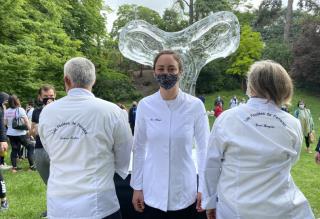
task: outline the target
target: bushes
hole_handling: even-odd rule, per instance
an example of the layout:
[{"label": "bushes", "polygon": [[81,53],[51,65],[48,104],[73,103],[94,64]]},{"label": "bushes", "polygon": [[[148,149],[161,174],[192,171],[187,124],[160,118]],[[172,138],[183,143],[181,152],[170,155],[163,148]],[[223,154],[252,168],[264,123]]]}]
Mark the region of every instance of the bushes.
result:
[{"label": "bushes", "polygon": [[141,98],[141,94],[137,92],[135,88],[133,86],[130,78],[122,73],[117,72],[113,70],[104,70],[106,71],[101,71],[99,75],[97,75],[97,78],[95,86],[93,88],[93,93],[98,97],[112,102],[116,102],[125,100],[129,100]]},{"label": "bushes", "polygon": [[226,59],[220,59],[212,62],[205,66],[201,71],[198,79],[197,82],[196,90],[197,94],[205,94],[223,90],[228,90],[239,89],[241,86],[239,80],[234,76],[226,73],[228,60]]}]

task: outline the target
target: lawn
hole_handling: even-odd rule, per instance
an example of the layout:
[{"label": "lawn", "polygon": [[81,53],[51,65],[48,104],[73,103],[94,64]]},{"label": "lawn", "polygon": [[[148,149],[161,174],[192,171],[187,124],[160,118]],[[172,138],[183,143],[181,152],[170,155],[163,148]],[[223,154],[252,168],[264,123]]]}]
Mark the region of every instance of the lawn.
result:
[{"label": "lawn", "polygon": [[[46,209],[45,187],[37,172],[31,172],[27,171],[28,168],[27,161],[24,160],[20,166],[25,169],[13,175],[10,171],[4,171],[4,175],[7,185],[7,190],[10,209],[4,212],[0,212],[0,219],[33,219],[40,218],[40,214]],[[320,170],[320,166],[317,166],[314,161],[314,154],[307,154],[303,148],[300,159],[297,165],[293,168],[292,173],[295,182],[305,195],[309,201],[311,205],[316,218],[320,218]],[[307,105],[311,110],[315,123],[315,130],[318,135],[320,132],[320,124],[319,120],[320,114],[320,96],[306,92],[298,91],[295,94],[290,111],[292,113],[299,99],[304,99]],[[221,96],[227,106],[230,99],[234,94],[241,98],[246,96],[239,90],[235,91],[221,92],[206,96],[206,106],[207,110],[212,110],[215,98],[219,95]],[[212,125],[214,119],[210,116],[210,124]],[[311,145],[314,149],[315,144]]]}]

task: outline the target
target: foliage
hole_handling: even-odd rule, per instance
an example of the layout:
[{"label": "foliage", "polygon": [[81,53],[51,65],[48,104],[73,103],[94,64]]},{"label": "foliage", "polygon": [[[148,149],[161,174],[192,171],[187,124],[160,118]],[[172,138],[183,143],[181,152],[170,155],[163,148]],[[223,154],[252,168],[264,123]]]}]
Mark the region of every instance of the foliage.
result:
[{"label": "foliage", "polygon": [[260,33],[252,31],[252,28],[248,25],[243,25],[241,29],[240,44],[238,49],[235,54],[232,55],[230,61],[230,67],[225,71],[229,74],[236,75],[240,76],[240,78],[244,78],[250,66],[256,61],[260,59],[264,46]]},{"label": "foliage", "polygon": [[124,4],[119,7],[117,14],[117,18],[113,24],[113,27],[111,32],[111,36],[115,38],[118,38],[118,33],[122,27],[124,27],[128,22],[132,20],[141,19],[147,21],[147,22],[156,26],[161,26],[162,22],[162,20],[160,16],[157,12],[146,7],[134,5],[135,4]]},{"label": "foliage", "polygon": [[215,60],[206,65],[201,71],[198,78],[197,82],[196,91],[197,94],[203,94],[215,92],[223,90],[231,90],[236,89],[240,87],[240,84],[237,79],[233,76],[229,74],[226,74],[226,70],[228,69],[228,60],[230,59],[226,58],[228,59],[223,59]]},{"label": "foliage", "polygon": [[112,70],[108,70],[100,73],[97,77],[96,83],[93,89],[93,92],[97,97],[114,102],[128,100],[141,98],[141,94],[135,91],[135,89],[132,85],[130,78],[124,74]]},{"label": "foliage", "polygon": [[220,11],[231,11],[232,9],[232,5],[230,1],[228,0],[198,0],[194,2],[195,8],[195,19],[196,21],[201,19],[207,16],[212,12],[212,13]]},{"label": "foliage", "polygon": [[303,29],[299,39],[295,42],[293,51],[294,53],[294,59],[292,71],[292,75],[298,82],[302,82],[305,84],[310,84],[319,87],[320,83],[320,71],[319,67],[320,59],[320,19],[314,19],[312,20],[307,20],[303,26]]},{"label": "foliage", "polygon": [[11,93],[15,93],[20,97],[29,98],[34,97],[39,85],[45,81],[53,84],[57,86],[58,90],[63,88],[62,85],[62,71],[63,63],[72,56],[81,55],[77,50],[80,46],[82,42],[75,40],[71,40],[69,36],[60,27],[59,13],[63,13],[63,8],[58,4],[54,4],[53,0],[44,1],[38,0],[22,1],[24,0],[15,1],[5,0],[0,7],[0,18],[1,22],[0,41],[0,74],[2,79],[6,79],[0,81],[0,89]]},{"label": "foliage", "polygon": [[307,10],[307,11],[317,15],[320,15],[320,1],[318,0],[299,0],[298,3],[299,8],[302,9]]},{"label": "foliage", "polygon": [[106,36],[106,31],[105,20],[103,16],[101,16],[101,11],[103,8],[103,1],[99,0],[84,0],[80,1],[76,0],[65,0],[68,4],[67,10],[64,14],[62,21],[63,27],[66,33],[73,39],[80,40],[82,43],[80,50],[89,58],[96,63],[96,57],[100,55],[101,49],[101,45]]},{"label": "foliage", "polygon": [[180,15],[179,13],[172,9],[166,9],[163,14],[162,19],[163,21],[160,27],[163,30],[167,32],[174,32],[179,31],[187,27],[188,25],[188,21],[184,20]]},{"label": "foliage", "polygon": [[263,0],[259,6],[259,8],[257,12],[257,17],[255,26],[259,26],[263,27],[264,26],[269,25],[280,16],[282,11],[281,7],[282,5],[282,1],[280,0]]},{"label": "foliage", "polygon": [[292,56],[292,51],[288,44],[278,40],[275,40],[267,42],[265,47],[262,55],[262,59],[267,60],[265,59],[273,60],[281,64],[285,69],[289,70],[291,66],[293,57]]}]

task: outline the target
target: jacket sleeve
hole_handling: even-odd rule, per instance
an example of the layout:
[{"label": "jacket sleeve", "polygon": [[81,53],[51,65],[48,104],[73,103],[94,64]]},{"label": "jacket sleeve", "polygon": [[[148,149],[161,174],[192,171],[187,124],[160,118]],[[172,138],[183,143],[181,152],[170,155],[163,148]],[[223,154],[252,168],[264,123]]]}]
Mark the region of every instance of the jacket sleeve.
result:
[{"label": "jacket sleeve", "polygon": [[133,148],[133,166],[130,185],[135,190],[142,190],[143,178],[143,170],[146,151],[146,128],[145,121],[143,117],[143,103],[140,103],[136,113],[136,120],[134,133],[135,133],[134,137]]},{"label": "jacket sleeve", "polygon": [[201,109],[200,109],[197,117],[195,123],[195,135],[197,155],[197,162],[199,178],[199,187],[198,191],[201,192],[203,191],[203,181],[204,181],[202,173],[203,173],[206,156],[208,141],[208,140],[210,133],[209,123],[207,114],[204,106],[201,102]]},{"label": "jacket sleeve", "polygon": [[297,152],[297,156],[292,159],[291,163],[294,164],[298,161],[300,156],[301,148],[303,141],[303,134],[301,124],[299,120],[297,122],[297,128],[298,126],[297,130],[296,134],[297,134],[294,145],[295,151]]},{"label": "jacket sleeve", "polygon": [[217,194],[217,187],[219,180],[222,165],[222,161],[224,157],[224,151],[226,146],[223,138],[224,134],[220,125],[221,117],[219,117],[215,122],[214,126],[210,135],[209,140],[204,170],[202,174],[203,174],[204,178],[204,182],[202,196],[202,209],[212,209],[216,208]]},{"label": "jacket sleeve", "polygon": [[0,108],[0,142],[6,142],[7,138],[6,135],[6,131],[4,123],[4,112],[2,108]]},{"label": "jacket sleeve", "polygon": [[128,174],[128,170],[130,162],[130,158],[132,145],[132,136],[130,127],[126,117],[123,113],[120,113],[119,119],[115,126],[113,133],[114,145],[113,147],[115,160],[115,172],[124,179],[126,178]]}]

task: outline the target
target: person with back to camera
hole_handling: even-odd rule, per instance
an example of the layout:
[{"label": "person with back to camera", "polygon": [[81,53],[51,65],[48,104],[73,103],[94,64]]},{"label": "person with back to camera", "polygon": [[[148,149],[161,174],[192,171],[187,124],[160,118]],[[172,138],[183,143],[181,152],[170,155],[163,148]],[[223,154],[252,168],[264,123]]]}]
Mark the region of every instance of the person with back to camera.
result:
[{"label": "person with back to camera", "polygon": [[42,144],[50,159],[50,173],[47,188],[47,209],[49,218],[60,219],[64,218],[73,219],[121,219],[122,217],[113,179],[115,172],[119,174],[122,178],[126,178],[128,171],[132,142],[132,137],[128,122],[121,109],[115,104],[95,97],[91,91],[96,79],[95,67],[90,60],[80,57],[69,59],[64,66],[64,83],[66,88],[67,96],[51,103],[44,107],[40,115],[38,130]]},{"label": "person with back to camera", "polygon": [[[173,218],[178,219],[189,219],[196,218],[197,212],[203,210],[200,208],[201,194],[197,192],[197,178],[196,169],[192,157],[193,140],[195,139],[197,144],[197,162],[199,171],[203,168],[206,148],[209,131],[209,126],[208,119],[204,105],[200,99],[192,96],[180,90],[178,81],[182,74],[182,63],[181,59],[175,52],[166,50],[161,52],[155,57],[153,66],[154,72],[154,76],[160,86],[159,91],[141,100],[137,109],[137,113],[133,149],[133,168],[131,182],[131,186],[134,190],[132,202],[136,211],[140,212],[144,212],[144,218],[161,219]],[[202,177],[199,175],[200,182],[199,191],[201,190]]]},{"label": "person with back to camera", "polygon": [[248,103],[224,112],[215,122],[209,141],[204,175],[205,183],[202,202],[203,208],[207,209],[207,215],[209,219],[215,218],[222,219],[315,219],[307,200],[295,184],[290,173],[292,166],[298,161],[303,138],[301,127],[298,119],[280,109],[282,103],[290,103],[293,93],[293,86],[291,78],[281,65],[272,61],[260,61],[253,64],[248,73],[247,92],[250,97]]},{"label": "person with back to camera", "polygon": [[310,148],[310,141],[309,136],[312,132],[314,127],[314,124],[312,116],[310,111],[307,107],[303,100],[299,100],[298,104],[297,105],[298,108],[295,110],[294,115],[297,119],[298,118],[301,124],[303,133],[304,135],[306,146],[306,150],[308,153],[312,153],[311,149]]}]

